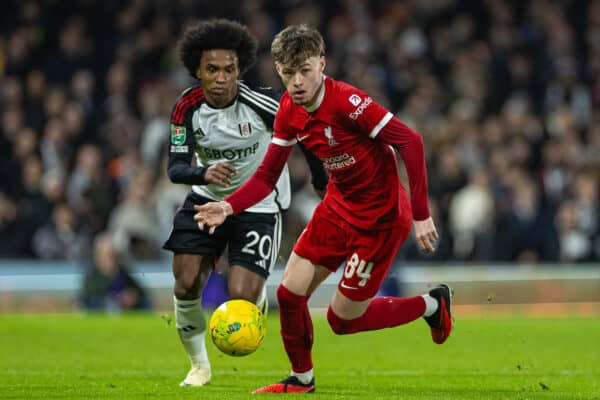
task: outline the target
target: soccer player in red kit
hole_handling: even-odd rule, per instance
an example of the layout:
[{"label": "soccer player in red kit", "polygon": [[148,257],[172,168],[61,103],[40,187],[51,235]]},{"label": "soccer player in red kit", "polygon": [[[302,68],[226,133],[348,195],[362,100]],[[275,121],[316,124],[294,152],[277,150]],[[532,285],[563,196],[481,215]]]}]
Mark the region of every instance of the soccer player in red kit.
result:
[{"label": "soccer player in red kit", "polygon": [[[322,281],[344,264],[344,272],[327,312],[328,323],[336,334],[346,334],[397,326],[411,322],[423,316],[429,325],[434,342],[441,344],[447,340],[452,328],[451,303],[453,291],[446,285],[439,285],[425,295],[407,298],[391,297],[375,297],[401,245],[409,235],[412,224],[420,250],[426,253],[434,252],[438,233],[428,210],[426,169],[422,138],[363,91],[324,75],[324,42],[319,32],[303,24],[285,28],[274,39],[271,49],[277,71],[287,91],[281,99],[274,127],[274,136],[261,165],[247,183],[222,201],[197,206],[195,218],[201,230],[207,224],[211,230],[223,223],[227,216],[239,213],[271,192],[295,143],[300,142],[311,152],[320,158],[331,176],[326,193],[294,247],[277,293],[284,346],[291,363],[291,375],[280,382],[257,389],[253,393],[307,393],[315,390],[312,359],[313,327],[307,304],[308,299]],[[399,152],[408,172],[410,191],[410,202],[399,178],[395,150]]]}]

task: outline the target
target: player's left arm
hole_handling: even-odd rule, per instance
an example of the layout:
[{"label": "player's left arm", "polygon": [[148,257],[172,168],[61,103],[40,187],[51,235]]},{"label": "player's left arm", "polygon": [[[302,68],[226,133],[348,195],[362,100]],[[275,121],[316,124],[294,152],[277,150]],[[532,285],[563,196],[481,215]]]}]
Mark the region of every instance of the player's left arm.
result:
[{"label": "player's left arm", "polygon": [[393,146],[399,153],[405,165],[408,174],[415,231],[415,237],[420,250],[425,253],[431,253],[435,251],[435,245],[438,238],[438,234],[430,214],[428,204],[428,188],[427,173],[422,136],[396,118],[392,116],[389,120],[381,129],[377,135],[383,142]]},{"label": "player's left arm", "polygon": [[390,112],[365,93],[355,88],[346,87],[340,100],[340,109],[346,114],[347,120],[361,131],[367,133],[370,138],[380,140],[394,147],[399,153],[405,165],[408,174],[411,198],[411,202],[416,238],[421,251],[428,253],[435,251],[435,243],[438,237],[437,231],[429,212],[427,187],[428,185],[423,143],[421,136],[409,127],[403,123]]},{"label": "player's left arm", "polygon": [[167,172],[171,182],[178,184],[197,185],[202,185],[207,184],[206,177],[207,169],[202,167],[193,165],[193,158],[195,142],[192,132],[191,113],[186,111],[183,118],[176,116],[179,111],[177,103],[172,112],[170,130],[170,141],[168,149],[168,163]]}]

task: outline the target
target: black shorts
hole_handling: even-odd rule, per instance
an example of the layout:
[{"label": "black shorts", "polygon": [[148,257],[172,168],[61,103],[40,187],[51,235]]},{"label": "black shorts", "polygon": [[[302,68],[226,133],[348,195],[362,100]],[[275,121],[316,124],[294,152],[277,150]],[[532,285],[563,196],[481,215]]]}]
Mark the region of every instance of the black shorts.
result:
[{"label": "black shorts", "polygon": [[186,198],[183,205],[175,214],[172,232],[162,248],[178,254],[191,254],[214,255],[216,259],[221,256],[228,245],[229,265],[239,265],[257,273],[267,278],[278,256],[281,238],[281,214],[243,212],[234,216],[229,216],[221,226],[217,227],[212,235],[208,234],[208,229],[201,231],[193,217],[196,212],[193,207],[212,201],[191,191]]}]

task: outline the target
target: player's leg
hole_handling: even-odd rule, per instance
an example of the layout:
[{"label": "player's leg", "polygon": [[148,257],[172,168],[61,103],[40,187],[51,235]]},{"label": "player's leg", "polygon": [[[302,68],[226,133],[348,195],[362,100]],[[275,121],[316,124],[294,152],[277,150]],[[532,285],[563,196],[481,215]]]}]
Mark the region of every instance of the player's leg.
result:
[{"label": "player's leg", "polygon": [[230,267],[228,271],[228,288],[232,299],[243,299],[253,302],[258,305],[265,316],[268,309],[268,302],[265,283],[276,262],[279,252],[281,237],[281,217],[279,213],[274,214],[260,213],[243,213],[231,219],[231,236],[229,242],[229,255]]},{"label": "player's leg", "polygon": [[285,349],[291,364],[291,371],[290,376],[280,382],[257,389],[252,393],[305,393],[314,392],[315,386],[312,358],[313,332],[313,326],[307,302],[310,296],[314,291],[329,275],[331,271],[321,266],[315,266],[308,260],[292,252],[287,264],[282,282],[277,289],[281,328],[281,333]]},{"label": "player's leg", "polygon": [[346,334],[399,326],[413,321],[423,316],[431,328],[431,334],[435,343],[440,344],[444,343],[449,336],[452,329],[452,317],[451,313],[452,291],[447,285],[441,284],[423,295],[419,296],[402,298],[398,297],[380,297],[362,301],[356,301],[347,297],[338,289],[334,295],[327,315],[329,323],[335,333],[340,334]]},{"label": "player's leg", "polygon": [[265,286],[266,277],[241,265],[230,265],[228,273],[228,287],[230,295],[232,299],[243,299],[256,304],[260,307],[264,305],[264,298],[267,296],[262,294]]},{"label": "player's leg", "polygon": [[[314,265],[308,260],[292,252],[284,273],[283,281],[278,288],[277,293],[280,315],[282,337],[285,349],[291,364],[293,375],[300,375],[312,371],[313,365],[312,361],[313,325],[308,306],[310,296],[316,288],[331,272],[326,268]],[[308,375],[304,381],[308,382],[312,376]]]},{"label": "player's leg", "polygon": [[[380,287],[392,263],[397,250],[408,234],[408,229],[398,224],[398,228],[387,231],[367,233],[363,231],[352,233],[349,242],[354,251],[346,262],[343,276],[334,295],[328,311],[328,320],[335,333],[346,334],[398,326],[411,322],[423,316],[432,320],[436,327],[435,341],[440,344],[447,338],[451,330],[450,305],[450,292],[445,284],[424,295],[404,298],[390,296],[373,298]],[[444,293],[448,293],[448,298],[444,297],[439,302],[436,297]],[[443,327],[437,322],[443,320]]]},{"label": "player's leg", "polygon": [[[432,305],[427,307],[427,311],[424,315],[424,318],[430,327],[432,339],[435,343],[440,344],[444,343],[451,333],[453,326],[453,319],[451,311],[451,307],[453,295],[453,291],[447,284],[440,284],[429,291],[428,295],[423,296],[427,303]],[[434,301],[437,305],[437,308],[433,306]]]},{"label": "player's leg", "polygon": [[191,367],[185,379],[181,382],[181,386],[202,386],[209,383],[211,378],[211,369],[205,342],[206,330],[206,316],[201,306],[200,293],[206,282],[214,264],[213,256],[207,256],[191,254],[175,254],[173,260],[173,273],[175,278],[174,293],[174,311],[177,330],[181,342],[190,359]]},{"label": "player's leg", "polygon": [[338,334],[347,334],[398,326],[411,322],[423,316],[426,309],[425,301],[422,296],[408,297],[404,298],[398,297],[379,297],[362,301],[356,301],[347,297],[338,290],[335,293],[327,314],[329,324],[334,332]]},{"label": "player's leg", "polygon": [[191,192],[175,216],[173,230],[163,248],[174,252],[173,265],[173,274],[175,279],[174,290],[174,303],[175,319],[180,339],[184,348],[189,355],[192,366],[189,373],[181,384],[185,386],[201,386],[206,384],[210,381],[211,371],[205,345],[206,317],[201,305],[200,294],[205,285],[209,275],[214,266],[214,261],[224,250],[228,228],[226,224],[216,230],[214,236],[199,230],[193,218],[195,212],[192,206],[208,201]]},{"label": "player's leg", "polygon": [[282,283],[278,286],[277,295],[280,315],[281,333],[285,349],[291,364],[291,375],[280,382],[258,389],[253,393],[301,393],[314,391],[315,385],[312,359],[313,327],[307,301],[314,291],[343,261],[345,253],[344,249],[345,245],[344,226],[337,223],[335,215],[331,215],[330,211],[321,204],[315,211],[311,220],[297,242],[285,268]]},{"label": "player's leg", "polygon": [[281,284],[278,289],[277,294],[280,310],[282,333],[285,347],[292,365],[292,375],[298,376],[309,371],[311,372],[303,381],[308,382],[312,376],[312,364],[313,326],[308,306],[308,300],[316,288],[331,274],[330,270],[324,267],[315,265],[310,261],[292,252]]},{"label": "player's leg", "polygon": [[395,243],[393,235],[382,237],[375,232],[371,238],[363,232],[356,232],[357,240],[349,241],[355,243],[352,254],[346,261],[344,268],[344,273],[330,304],[327,315],[329,323],[335,333],[340,334],[346,334],[397,326],[411,322],[424,315],[426,308],[426,303],[423,297],[419,296],[403,298],[390,296],[373,298],[379,289],[391,265],[393,258],[401,242],[398,238]]}]

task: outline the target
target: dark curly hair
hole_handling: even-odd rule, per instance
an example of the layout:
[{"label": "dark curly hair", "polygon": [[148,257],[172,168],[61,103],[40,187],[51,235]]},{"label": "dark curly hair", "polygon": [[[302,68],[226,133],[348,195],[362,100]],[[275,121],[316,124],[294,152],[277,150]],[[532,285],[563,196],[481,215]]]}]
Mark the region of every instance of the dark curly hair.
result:
[{"label": "dark curly hair", "polygon": [[196,73],[200,63],[200,59],[203,51],[215,49],[229,49],[234,50],[237,54],[239,63],[240,75],[247,71],[256,61],[257,53],[257,40],[248,30],[245,26],[237,22],[225,19],[210,19],[212,20],[203,21],[194,26],[187,29],[183,35],[179,43],[180,59],[192,77],[197,78]]}]

